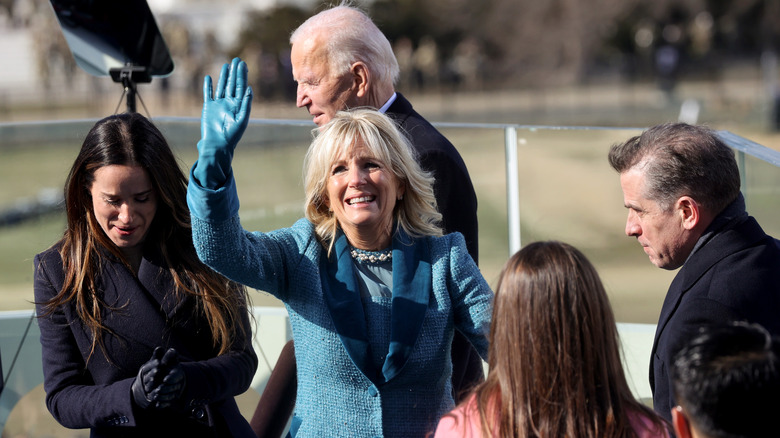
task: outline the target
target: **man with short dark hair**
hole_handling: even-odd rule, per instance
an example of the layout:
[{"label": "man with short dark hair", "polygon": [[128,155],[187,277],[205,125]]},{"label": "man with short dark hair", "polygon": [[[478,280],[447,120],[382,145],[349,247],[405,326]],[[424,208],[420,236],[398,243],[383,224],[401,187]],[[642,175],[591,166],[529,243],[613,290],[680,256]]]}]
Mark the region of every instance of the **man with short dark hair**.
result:
[{"label": "man with short dark hair", "polygon": [[612,146],[609,153],[609,163],[618,172],[628,214],[625,233],[636,238],[653,264],[667,270],[680,269],[669,288],[660,314],[650,361],[650,382],[655,410],[666,419],[671,420],[671,407],[676,405],[668,372],[673,357],[687,340],[696,335],[702,326],[738,321],[761,323],[772,334],[780,334],[780,244],[765,233],[753,217],[748,215],[740,189],[740,176],[733,152],[708,128],[680,123],[655,126],[623,143]]},{"label": "man with short dark hair", "polygon": [[752,438],[780,436],[780,429],[777,424],[777,416],[780,412],[780,339],[772,337],[766,329],[756,324],[735,323],[730,325],[705,329],[676,355],[672,367],[675,397],[679,404],[671,410],[673,426],[678,438],[704,437],[709,438],[726,438],[737,437]]}]

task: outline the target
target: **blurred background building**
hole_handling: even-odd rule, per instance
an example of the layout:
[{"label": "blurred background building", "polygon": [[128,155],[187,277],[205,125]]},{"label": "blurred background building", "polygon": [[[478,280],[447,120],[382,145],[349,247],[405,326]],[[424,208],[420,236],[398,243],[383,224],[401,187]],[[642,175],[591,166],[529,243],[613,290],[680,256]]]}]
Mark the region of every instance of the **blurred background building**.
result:
[{"label": "blurred background building", "polygon": [[[408,94],[490,93],[500,91],[533,91],[535,100],[548,101],[565,89],[588,87],[592,90],[630,90],[637,85],[660,92],[661,103],[678,109],[687,96],[679,84],[697,84],[704,88],[696,99],[720,106],[743,106],[762,112],[761,123],[776,130],[780,124],[775,110],[778,92],[777,53],[780,42],[780,2],[771,0],[485,0],[478,2],[462,0],[373,0],[354,3],[367,10],[394,45],[403,72],[398,89]],[[249,63],[257,98],[268,104],[283,102],[288,109],[295,93],[290,71],[288,35],[299,23],[325,5],[315,0],[148,0],[175,62],[174,74],[138,90],[144,99],[159,99],[154,114],[197,115],[203,74],[217,72],[219,65],[234,56],[241,56]],[[0,75],[0,120],[48,117],[59,118],[73,113],[97,117],[105,113],[103,103],[118,100],[117,85],[106,79],[90,77],[75,66],[48,0],[0,0],[0,50],[4,66]],[[500,112],[482,116],[489,121],[501,116]],[[597,93],[590,100],[615,98]],[[732,90],[735,80],[749,86]],[[614,124],[633,122],[616,120]]]},{"label": "blurred background building", "polygon": [[[625,213],[617,179],[604,158],[609,145],[639,131],[634,129],[677,119],[708,124],[780,151],[780,122],[777,55],[780,45],[780,0],[354,0],[368,12],[393,44],[402,71],[398,87],[431,122],[484,122],[522,125],[511,138],[502,127],[443,127],[466,161],[479,196],[481,269],[492,285],[508,253],[508,178],[501,172],[507,139],[516,140],[520,151],[517,167],[523,241],[556,238],[579,246],[600,270],[619,322],[654,324],[673,273],[651,267],[634,241],[623,236]],[[295,108],[288,39],[290,32],[324,5],[320,0],[148,0],[176,66],[170,77],[138,85],[138,111],[151,116],[182,116],[159,121],[186,169],[195,159],[204,74],[218,75],[220,65],[237,55],[249,62],[255,96],[253,119],[303,119],[304,123],[253,124],[244,139],[239,186],[259,188],[242,192],[242,221],[248,229],[273,229],[290,224],[301,215],[300,165],[313,125],[305,111]],[[28,312],[32,307],[32,257],[60,237],[65,223],[60,211],[23,222],[2,212],[29,211],[30,206],[57,204],[67,169],[93,120],[124,109],[121,86],[107,77],[93,77],[76,66],[48,0],[0,0],[0,200],[0,230],[0,311]],[[761,154],[741,158],[750,210],[774,236],[780,235],[778,159]],[[82,437],[84,431],[61,431],[45,409],[40,386],[16,409],[16,426],[0,427],[3,437]],[[642,344],[636,357],[647,361],[652,343],[652,325],[645,336],[626,345]],[[256,392],[240,403],[250,416],[258,396]],[[646,383],[647,363],[640,363],[633,379]],[[16,345],[3,350],[4,368],[15,358]],[[39,341],[32,335],[23,346],[35,350]],[[257,293],[255,304],[266,306],[270,300]],[[272,364],[279,351],[265,347]],[[39,371],[34,367],[21,363],[17,371]],[[581,126],[585,129],[559,129],[561,125]]]}]

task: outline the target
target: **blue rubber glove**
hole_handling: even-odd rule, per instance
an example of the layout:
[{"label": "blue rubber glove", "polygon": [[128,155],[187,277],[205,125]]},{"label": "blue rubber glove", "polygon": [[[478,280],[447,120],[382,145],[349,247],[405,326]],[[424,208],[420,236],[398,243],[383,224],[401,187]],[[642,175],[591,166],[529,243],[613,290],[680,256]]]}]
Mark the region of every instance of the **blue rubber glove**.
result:
[{"label": "blue rubber glove", "polygon": [[224,64],[221,70],[216,91],[212,98],[212,78],[207,75],[204,79],[204,101],[201,124],[201,139],[197,145],[199,157],[193,168],[193,175],[202,187],[210,189],[217,189],[223,186],[230,174],[233,155],[235,148],[247,127],[251,110],[252,90],[247,85],[247,65],[239,58],[234,58],[230,64]]}]

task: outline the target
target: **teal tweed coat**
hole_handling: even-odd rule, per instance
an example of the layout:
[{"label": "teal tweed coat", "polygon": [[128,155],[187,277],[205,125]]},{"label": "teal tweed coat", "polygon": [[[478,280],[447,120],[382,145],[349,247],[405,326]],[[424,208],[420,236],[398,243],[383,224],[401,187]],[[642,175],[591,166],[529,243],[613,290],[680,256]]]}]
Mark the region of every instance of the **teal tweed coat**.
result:
[{"label": "teal tweed coat", "polygon": [[433,432],[440,417],[452,409],[450,347],[455,328],[465,334],[483,358],[487,357],[487,336],[491,317],[492,292],[467,251],[464,238],[459,233],[413,240],[398,232],[393,243],[393,298],[373,297],[364,306],[355,285],[356,279],[345,238],[339,238],[330,258],[316,238],[312,224],[303,218],[289,228],[264,233],[244,231],[237,216],[238,202],[233,178],[218,190],[203,189],[191,176],[187,199],[192,212],[193,237],[198,255],[206,264],[231,279],[270,293],[284,302],[290,315],[297,365],[298,390],[291,434],[297,437],[423,437]]}]

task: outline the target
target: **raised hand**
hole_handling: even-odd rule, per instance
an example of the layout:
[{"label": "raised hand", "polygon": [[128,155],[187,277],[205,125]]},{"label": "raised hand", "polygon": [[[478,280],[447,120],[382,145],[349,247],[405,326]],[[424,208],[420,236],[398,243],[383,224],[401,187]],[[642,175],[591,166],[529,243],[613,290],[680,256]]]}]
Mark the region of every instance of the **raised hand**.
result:
[{"label": "raised hand", "polygon": [[214,189],[221,187],[229,175],[234,151],[248,124],[251,109],[252,91],[247,82],[248,71],[246,63],[235,57],[230,64],[223,64],[215,93],[213,93],[212,78],[207,75],[204,79],[204,102],[201,123],[201,139],[198,143],[199,159],[193,171],[193,175],[203,187]]}]

